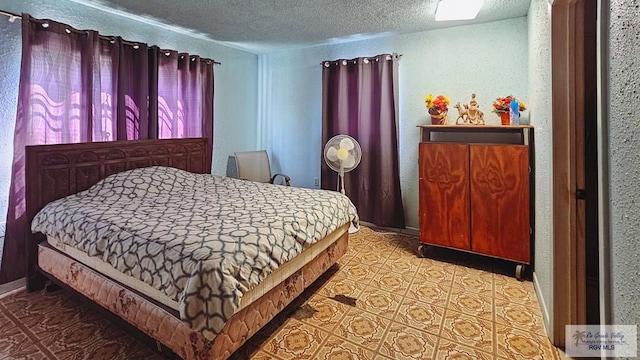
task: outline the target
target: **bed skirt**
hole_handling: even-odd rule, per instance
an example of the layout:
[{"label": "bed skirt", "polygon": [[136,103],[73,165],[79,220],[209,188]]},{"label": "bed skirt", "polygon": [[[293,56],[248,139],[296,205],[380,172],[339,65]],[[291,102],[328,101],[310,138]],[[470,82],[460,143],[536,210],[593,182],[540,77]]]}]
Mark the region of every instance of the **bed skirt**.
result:
[{"label": "bed skirt", "polygon": [[190,329],[187,325],[160,305],[156,304],[77,261],[49,247],[39,245],[38,254],[38,264],[41,270],[59,280],[94,302],[118,316],[170,349],[181,358],[189,360],[214,359],[226,359],[254,334],[274,317],[337,261],[348,249],[348,225],[336,230],[345,232],[339,238],[301,269],[295,272],[281,283],[231,317],[222,330],[212,341],[206,340],[201,333]]}]

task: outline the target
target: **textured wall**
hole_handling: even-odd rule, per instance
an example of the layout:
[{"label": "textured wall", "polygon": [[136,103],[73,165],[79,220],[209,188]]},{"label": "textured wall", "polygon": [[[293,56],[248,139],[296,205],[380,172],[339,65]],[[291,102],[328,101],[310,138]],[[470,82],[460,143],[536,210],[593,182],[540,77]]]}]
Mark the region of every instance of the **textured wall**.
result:
[{"label": "textured wall", "polygon": [[[81,5],[67,0],[49,0],[22,2],[7,0],[0,0],[0,9],[18,13],[26,12],[37,18],[48,18],[65,23],[79,29],[94,29],[105,35],[119,35],[128,40],[145,42],[149,44],[208,57],[220,61],[223,65],[215,67],[215,115],[213,173],[225,175],[227,156],[237,150],[255,148],[255,125],[257,102],[257,55],[233,49],[184,30],[160,25],[134,16]],[[3,46],[0,55],[0,69],[3,75],[3,85],[0,89],[0,113],[2,117],[0,128],[0,150],[7,150],[6,154],[12,153],[12,134],[15,121],[15,113],[20,60],[20,20],[11,25],[3,16],[0,20],[0,36]],[[0,199],[6,200],[8,169],[4,164],[8,161],[3,156],[0,171]]]},{"label": "textured wall", "polygon": [[604,100],[608,107],[609,118],[604,120],[604,126],[608,126],[609,138],[608,150],[609,161],[608,178],[609,204],[609,254],[611,261],[610,285],[612,290],[612,324],[640,324],[640,318],[640,163],[640,122],[635,110],[640,102],[640,11],[640,0],[611,0],[610,6],[608,46],[609,76],[609,98]]},{"label": "textured wall", "polygon": [[531,124],[535,127],[535,165],[536,169],[535,180],[535,280],[546,326],[549,331],[551,327],[549,321],[552,317],[553,303],[552,293],[553,283],[553,259],[552,255],[553,241],[552,194],[552,108],[549,100],[551,85],[551,13],[549,4],[547,0],[532,0],[528,16],[529,30],[529,103]]},{"label": "textured wall", "polygon": [[[400,176],[408,227],[418,228],[418,174],[417,170],[419,131],[415,125],[428,123],[427,114],[424,105],[424,97],[430,93],[445,93],[454,102],[469,102],[471,93],[475,92],[488,124],[499,124],[499,118],[489,110],[494,97],[512,94],[527,101],[528,79],[527,17],[521,17],[497,22],[457,27],[410,34],[392,36],[337,45],[315,47],[261,55],[261,75],[266,85],[259,96],[265,105],[260,111],[262,143],[271,150],[272,156],[292,178],[292,182],[299,186],[312,187],[314,178],[319,177],[322,145],[321,140],[321,61],[397,52],[403,55],[399,65],[400,102],[399,106]],[[529,121],[527,110],[522,121]],[[457,116],[456,110],[452,108],[451,114]]]}]

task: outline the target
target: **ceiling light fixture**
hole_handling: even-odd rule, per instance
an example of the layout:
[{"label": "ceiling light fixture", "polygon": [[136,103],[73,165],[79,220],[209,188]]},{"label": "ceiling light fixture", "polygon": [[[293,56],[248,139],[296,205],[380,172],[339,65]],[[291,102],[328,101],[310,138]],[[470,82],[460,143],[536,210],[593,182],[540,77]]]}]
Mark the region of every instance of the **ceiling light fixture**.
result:
[{"label": "ceiling light fixture", "polygon": [[435,20],[438,21],[467,20],[474,19],[477,15],[485,0],[440,0],[437,6],[435,16]]}]

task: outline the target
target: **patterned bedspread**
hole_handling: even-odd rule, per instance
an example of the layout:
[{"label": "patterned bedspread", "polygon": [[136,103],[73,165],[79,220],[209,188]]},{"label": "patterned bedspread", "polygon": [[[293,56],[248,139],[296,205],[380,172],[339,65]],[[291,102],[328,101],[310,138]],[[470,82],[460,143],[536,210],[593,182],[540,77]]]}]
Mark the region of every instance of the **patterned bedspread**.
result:
[{"label": "patterned bedspread", "polygon": [[31,229],[56,238],[66,246],[71,246],[101,259],[120,271],[148,283],[178,302],[182,321],[212,340],[238,307],[243,293],[257,284],[270,273],[314,243],[349,221],[357,222],[356,209],[347,197],[337,192],[271,185],[203,174],[195,174],[168,167],[149,167],[115,174],[101,181],[86,191],[49,203],[34,218]]}]

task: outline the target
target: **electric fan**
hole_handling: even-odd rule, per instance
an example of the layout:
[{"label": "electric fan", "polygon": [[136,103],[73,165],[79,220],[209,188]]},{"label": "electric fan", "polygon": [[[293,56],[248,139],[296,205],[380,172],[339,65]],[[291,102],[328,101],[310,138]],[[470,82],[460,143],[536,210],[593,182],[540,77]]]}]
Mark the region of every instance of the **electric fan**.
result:
[{"label": "electric fan", "polygon": [[344,194],[345,194],[344,185],[344,173],[348,172],[356,168],[361,160],[361,148],[357,141],[348,135],[336,135],[327,142],[324,148],[324,155],[325,161],[330,168],[338,173],[339,177],[337,190]]},{"label": "electric fan", "polygon": [[[344,183],[344,173],[352,170],[357,167],[361,160],[361,148],[357,141],[348,135],[336,135],[329,140],[325,145],[324,150],[324,155],[325,161],[330,168],[338,173],[339,177],[338,181],[337,190],[344,194],[345,194]],[[349,229],[349,233],[355,233],[360,229],[351,224]]]}]

